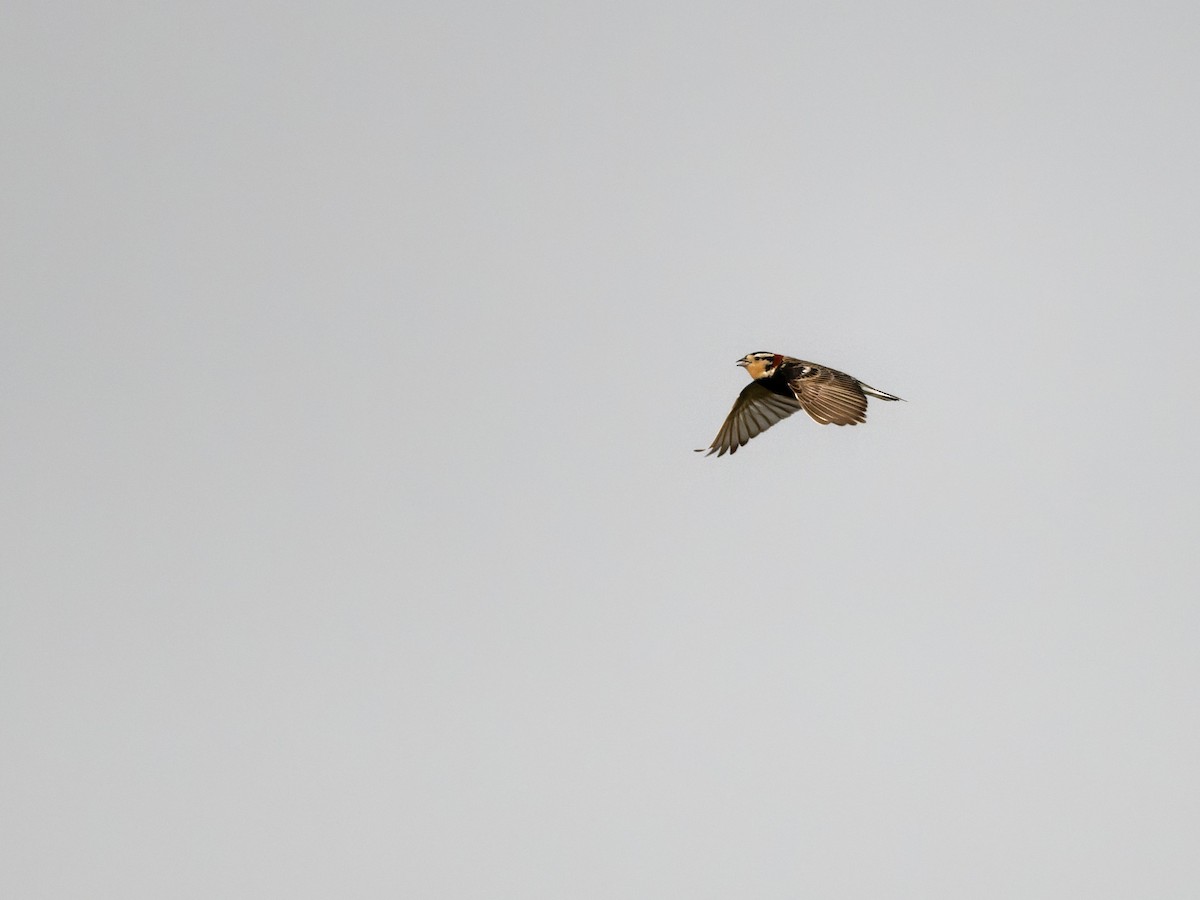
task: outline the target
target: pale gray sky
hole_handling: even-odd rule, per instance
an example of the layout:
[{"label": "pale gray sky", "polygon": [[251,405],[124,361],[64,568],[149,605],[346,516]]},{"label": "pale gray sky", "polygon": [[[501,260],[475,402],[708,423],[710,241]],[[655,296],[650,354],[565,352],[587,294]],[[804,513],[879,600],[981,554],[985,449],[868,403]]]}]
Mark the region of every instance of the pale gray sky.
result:
[{"label": "pale gray sky", "polygon": [[[11,3],[0,39],[2,206],[0,680],[3,896],[59,898],[1013,898],[1192,898],[1200,894],[1200,568],[1194,346],[1200,331],[1200,15],[1193,3],[263,4],[210,5]],[[701,457],[746,379],[733,361],[751,350],[775,350],[839,367],[909,402],[873,405],[865,427],[837,429],[794,416],[728,459]]]}]

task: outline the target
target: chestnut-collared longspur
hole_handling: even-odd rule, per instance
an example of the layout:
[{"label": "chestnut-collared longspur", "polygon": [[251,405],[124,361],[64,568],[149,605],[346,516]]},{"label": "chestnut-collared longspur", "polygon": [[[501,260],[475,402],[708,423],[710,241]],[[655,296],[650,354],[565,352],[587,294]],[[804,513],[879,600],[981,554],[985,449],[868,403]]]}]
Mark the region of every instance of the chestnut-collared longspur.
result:
[{"label": "chestnut-collared longspur", "polygon": [[855,425],[866,420],[867,396],[889,401],[902,399],[869,386],[847,374],[825,366],[770,352],[754,352],[744,357],[736,363],[745,368],[753,380],[740,394],[711,446],[695,451],[718,454],[734,453],[751,439],[798,410],[804,410],[819,424]]}]

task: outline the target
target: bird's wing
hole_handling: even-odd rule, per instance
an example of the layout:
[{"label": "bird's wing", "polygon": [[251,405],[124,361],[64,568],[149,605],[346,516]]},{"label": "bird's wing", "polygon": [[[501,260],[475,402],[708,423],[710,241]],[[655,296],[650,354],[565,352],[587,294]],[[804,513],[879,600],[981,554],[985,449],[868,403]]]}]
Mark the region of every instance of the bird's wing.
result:
[{"label": "bird's wing", "polygon": [[808,363],[799,363],[788,382],[803,409],[816,421],[821,424],[854,425],[866,421],[867,399],[856,379],[840,371]]},{"label": "bird's wing", "polygon": [[[800,402],[793,398],[775,393],[755,381],[746,386],[738,397],[731,411],[717,434],[706,455],[716,452],[718,456],[734,452],[763,431],[802,408]],[[703,448],[696,452],[705,452]]]}]

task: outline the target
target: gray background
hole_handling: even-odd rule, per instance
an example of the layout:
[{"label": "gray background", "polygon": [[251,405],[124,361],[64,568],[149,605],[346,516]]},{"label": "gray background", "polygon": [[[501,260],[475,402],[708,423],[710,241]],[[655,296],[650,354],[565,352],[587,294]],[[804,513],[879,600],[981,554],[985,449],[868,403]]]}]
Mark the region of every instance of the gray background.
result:
[{"label": "gray background", "polygon": [[[1194,345],[1200,328],[1200,16],[1194,3],[483,4],[8,4],[2,36],[2,498],[0,697],[4,897],[950,898],[1200,896],[1200,691]],[[910,402],[872,405],[867,426],[837,429],[794,416],[732,458],[700,458],[746,378],[733,361],[757,349],[833,364]]]}]

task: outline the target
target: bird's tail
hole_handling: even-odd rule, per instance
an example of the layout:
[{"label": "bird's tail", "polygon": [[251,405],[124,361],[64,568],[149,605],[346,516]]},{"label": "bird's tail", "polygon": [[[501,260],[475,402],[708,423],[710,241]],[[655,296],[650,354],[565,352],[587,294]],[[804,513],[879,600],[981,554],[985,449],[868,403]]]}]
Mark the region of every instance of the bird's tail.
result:
[{"label": "bird's tail", "polygon": [[879,390],[860,382],[859,386],[867,396],[889,401],[899,401],[904,399]]}]

